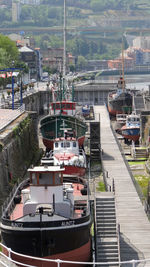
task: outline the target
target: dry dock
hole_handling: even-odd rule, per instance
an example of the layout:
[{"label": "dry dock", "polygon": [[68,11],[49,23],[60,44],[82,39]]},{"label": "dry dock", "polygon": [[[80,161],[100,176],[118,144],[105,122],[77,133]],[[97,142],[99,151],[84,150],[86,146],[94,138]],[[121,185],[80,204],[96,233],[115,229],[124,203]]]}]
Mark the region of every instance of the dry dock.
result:
[{"label": "dry dock", "polygon": [[[116,210],[116,215],[117,221],[120,226],[120,241],[121,261],[126,261],[134,259],[137,260],[150,259],[150,223],[144,210],[144,208],[136,190],[129,172],[124,160],[122,154],[116,141],[110,126],[110,120],[105,106],[95,106],[94,108],[95,114],[100,114],[100,128],[101,138],[100,142],[103,153],[102,154],[102,159],[104,168],[108,175],[110,181],[114,179],[115,192]],[[138,264],[138,266],[150,267],[150,260],[145,263]],[[121,266],[130,266],[125,264],[124,264]]]}]

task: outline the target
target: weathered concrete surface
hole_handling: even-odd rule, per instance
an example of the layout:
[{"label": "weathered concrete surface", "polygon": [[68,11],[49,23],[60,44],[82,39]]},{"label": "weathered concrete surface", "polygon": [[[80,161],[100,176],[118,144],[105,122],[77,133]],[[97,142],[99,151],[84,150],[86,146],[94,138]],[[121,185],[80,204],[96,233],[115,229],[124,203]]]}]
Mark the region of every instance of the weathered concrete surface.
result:
[{"label": "weathered concrete surface", "polygon": [[[8,190],[16,181],[24,176],[26,172],[28,167],[34,162],[36,162],[38,155],[39,148],[38,147],[37,123],[37,114],[34,112],[25,112],[19,116],[14,120],[12,122],[10,121],[9,125],[3,129],[0,133],[0,205],[3,201],[3,200],[8,193]],[[4,112],[0,110],[0,115]]]},{"label": "weathered concrete surface", "polygon": [[[135,260],[142,259],[146,259],[150,258],[150,223],[145,212],[130,175],[116,141],[110,126],[110,120],[105,106],[95,106],[94,109],[96,113],[100,113],[101,140],[101,146],[103,150],[102,157],[103,164],[104,168],[108,173],[108,179],[114,179],[115,187],[116,209],[117,220],[120,225],[120,230],[121,234],[120,238],[121,260],[124,261],[135,259]],[[138,264],[138,266],[150,267],[150,261],[145,263]]]}]

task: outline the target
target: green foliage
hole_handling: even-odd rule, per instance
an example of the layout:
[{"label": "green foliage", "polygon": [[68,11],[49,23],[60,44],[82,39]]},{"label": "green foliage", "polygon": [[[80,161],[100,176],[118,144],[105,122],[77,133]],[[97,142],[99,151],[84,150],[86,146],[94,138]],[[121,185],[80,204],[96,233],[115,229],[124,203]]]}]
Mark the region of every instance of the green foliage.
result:
[{"label": "green foliage", "polygon": [[80,69],[84,69],[86,67],[87,63],[86,59],[82,56],[78,56],[78,66]]},{"label": "green foliage", "polygon": [[100,181],[98,185],[98,186],[97,190],[101,192],[105,192],[106,191],[104,182]]},{"label": "green foliage", "polygon": [[129,161],[128,163],[130,166],[135,165],[141,165],[145,164],[146,160],[145,158],[145,160],[141,161],[143,160],[139,161]]},{"label": "green foliage", "polygon": [[11,10],[9,9],[0,9],[0,19],[1,27],[4,26],[4,22],[11,22],[12,17],[11,14]]},{"label": "green foliage", "polygon": [[150,181],[150,177],[149,176],[141,175],[136,175],[134,176],[136,180],[140,186],[142,190],[144,196],[146,199],[147,195],[148,183]]},{"label": "green foliage", "polygon": [[3,150],[4,144],[0,142],[0,152]]},{"label": "green foliage", "polygon": [[13,129],[13,133],[16,138],[20,138],[18,137],[21,136],[25,128],[26,130],[27,126],[28,128],[31,122],[31,120],[28,116],[27,118],[23,120],[20,124]]},{"label": "green foliage", "polygon": [[7,67],[7,68],[12,66],[12,61],[17,61],[19,57],[19,53],[17,48],[15,42],[9,39],[8,37],[1,34],[0,35],[0,65],[1,69],[3,67]]}]

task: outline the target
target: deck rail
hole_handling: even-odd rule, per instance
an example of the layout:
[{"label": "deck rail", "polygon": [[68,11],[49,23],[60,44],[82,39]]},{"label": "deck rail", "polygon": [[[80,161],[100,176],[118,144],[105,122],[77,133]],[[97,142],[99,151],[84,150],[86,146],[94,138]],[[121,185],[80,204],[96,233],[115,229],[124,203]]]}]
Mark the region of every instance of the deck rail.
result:
[{"label": "deck rail", "polygon": [[[36,267],[35,265],[30,265],[20,262],[18,262],[12,259],[12,255],[20,256],[27,259],[38,260],[38,262],[41,262],[41,267],[42,265],[42,263],[48,263],[53,262],[57,264],[56,266],[59,267],[61,267],[61,264],[65,263],[68,264],[72,264],[77,265],[81,264],[85,265],[98,266],[102,265],[104,267],[105,265],[108,266],[108,264],[114,266],[114,264],[118,264],[118,262],[85,262],[69,261],[65,261],[58,259],[54,260],[50,259],[46,259],[29,256],[21,254],[18,253],[13,251],[9,248],[8,248],[1,243],[0,242],[0,247],[4,249],[7,254],[7,255],[1,252],[0,253],[0,262],[2,265],[3,266],[10,267],[11,265],[11,263],[18,264],[20,265],[18,266]],[[123,265],[131,267],[136,267],[137,264],[142,263],[150,262],[150,258],[147,259],[139,260],[138,260],[122,261],[119,262],[119,265],[123,267]]]}]

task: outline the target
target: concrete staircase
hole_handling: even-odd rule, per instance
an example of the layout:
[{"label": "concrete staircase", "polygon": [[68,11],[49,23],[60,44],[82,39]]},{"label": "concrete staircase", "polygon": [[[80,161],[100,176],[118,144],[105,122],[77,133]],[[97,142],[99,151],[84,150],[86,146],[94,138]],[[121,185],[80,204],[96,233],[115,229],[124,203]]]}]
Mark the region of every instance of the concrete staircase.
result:
[{"label": "concrete staircase", "polygon": [[113,193],[108,195],[109,196],[101,196],[96,198],[96,213],[95,211],[96,219],[96,230],[96,245],[95,243],[96,251],[95,255],[96,261],[97,262],[105,263],[107,262],[109,264],[99,265],[96,266],[103,266],[108,267],[110,266],[115,267],[119,266],[119,262],[120,258],[119,254],[118,235],[116,224],[115,202]]},{"label": "concrete staircase", "polygon": [[134,159],[147,158],[149,157],[149,150],[146,148],[136,147],[132,147],[131,145],[131,155]]}]

